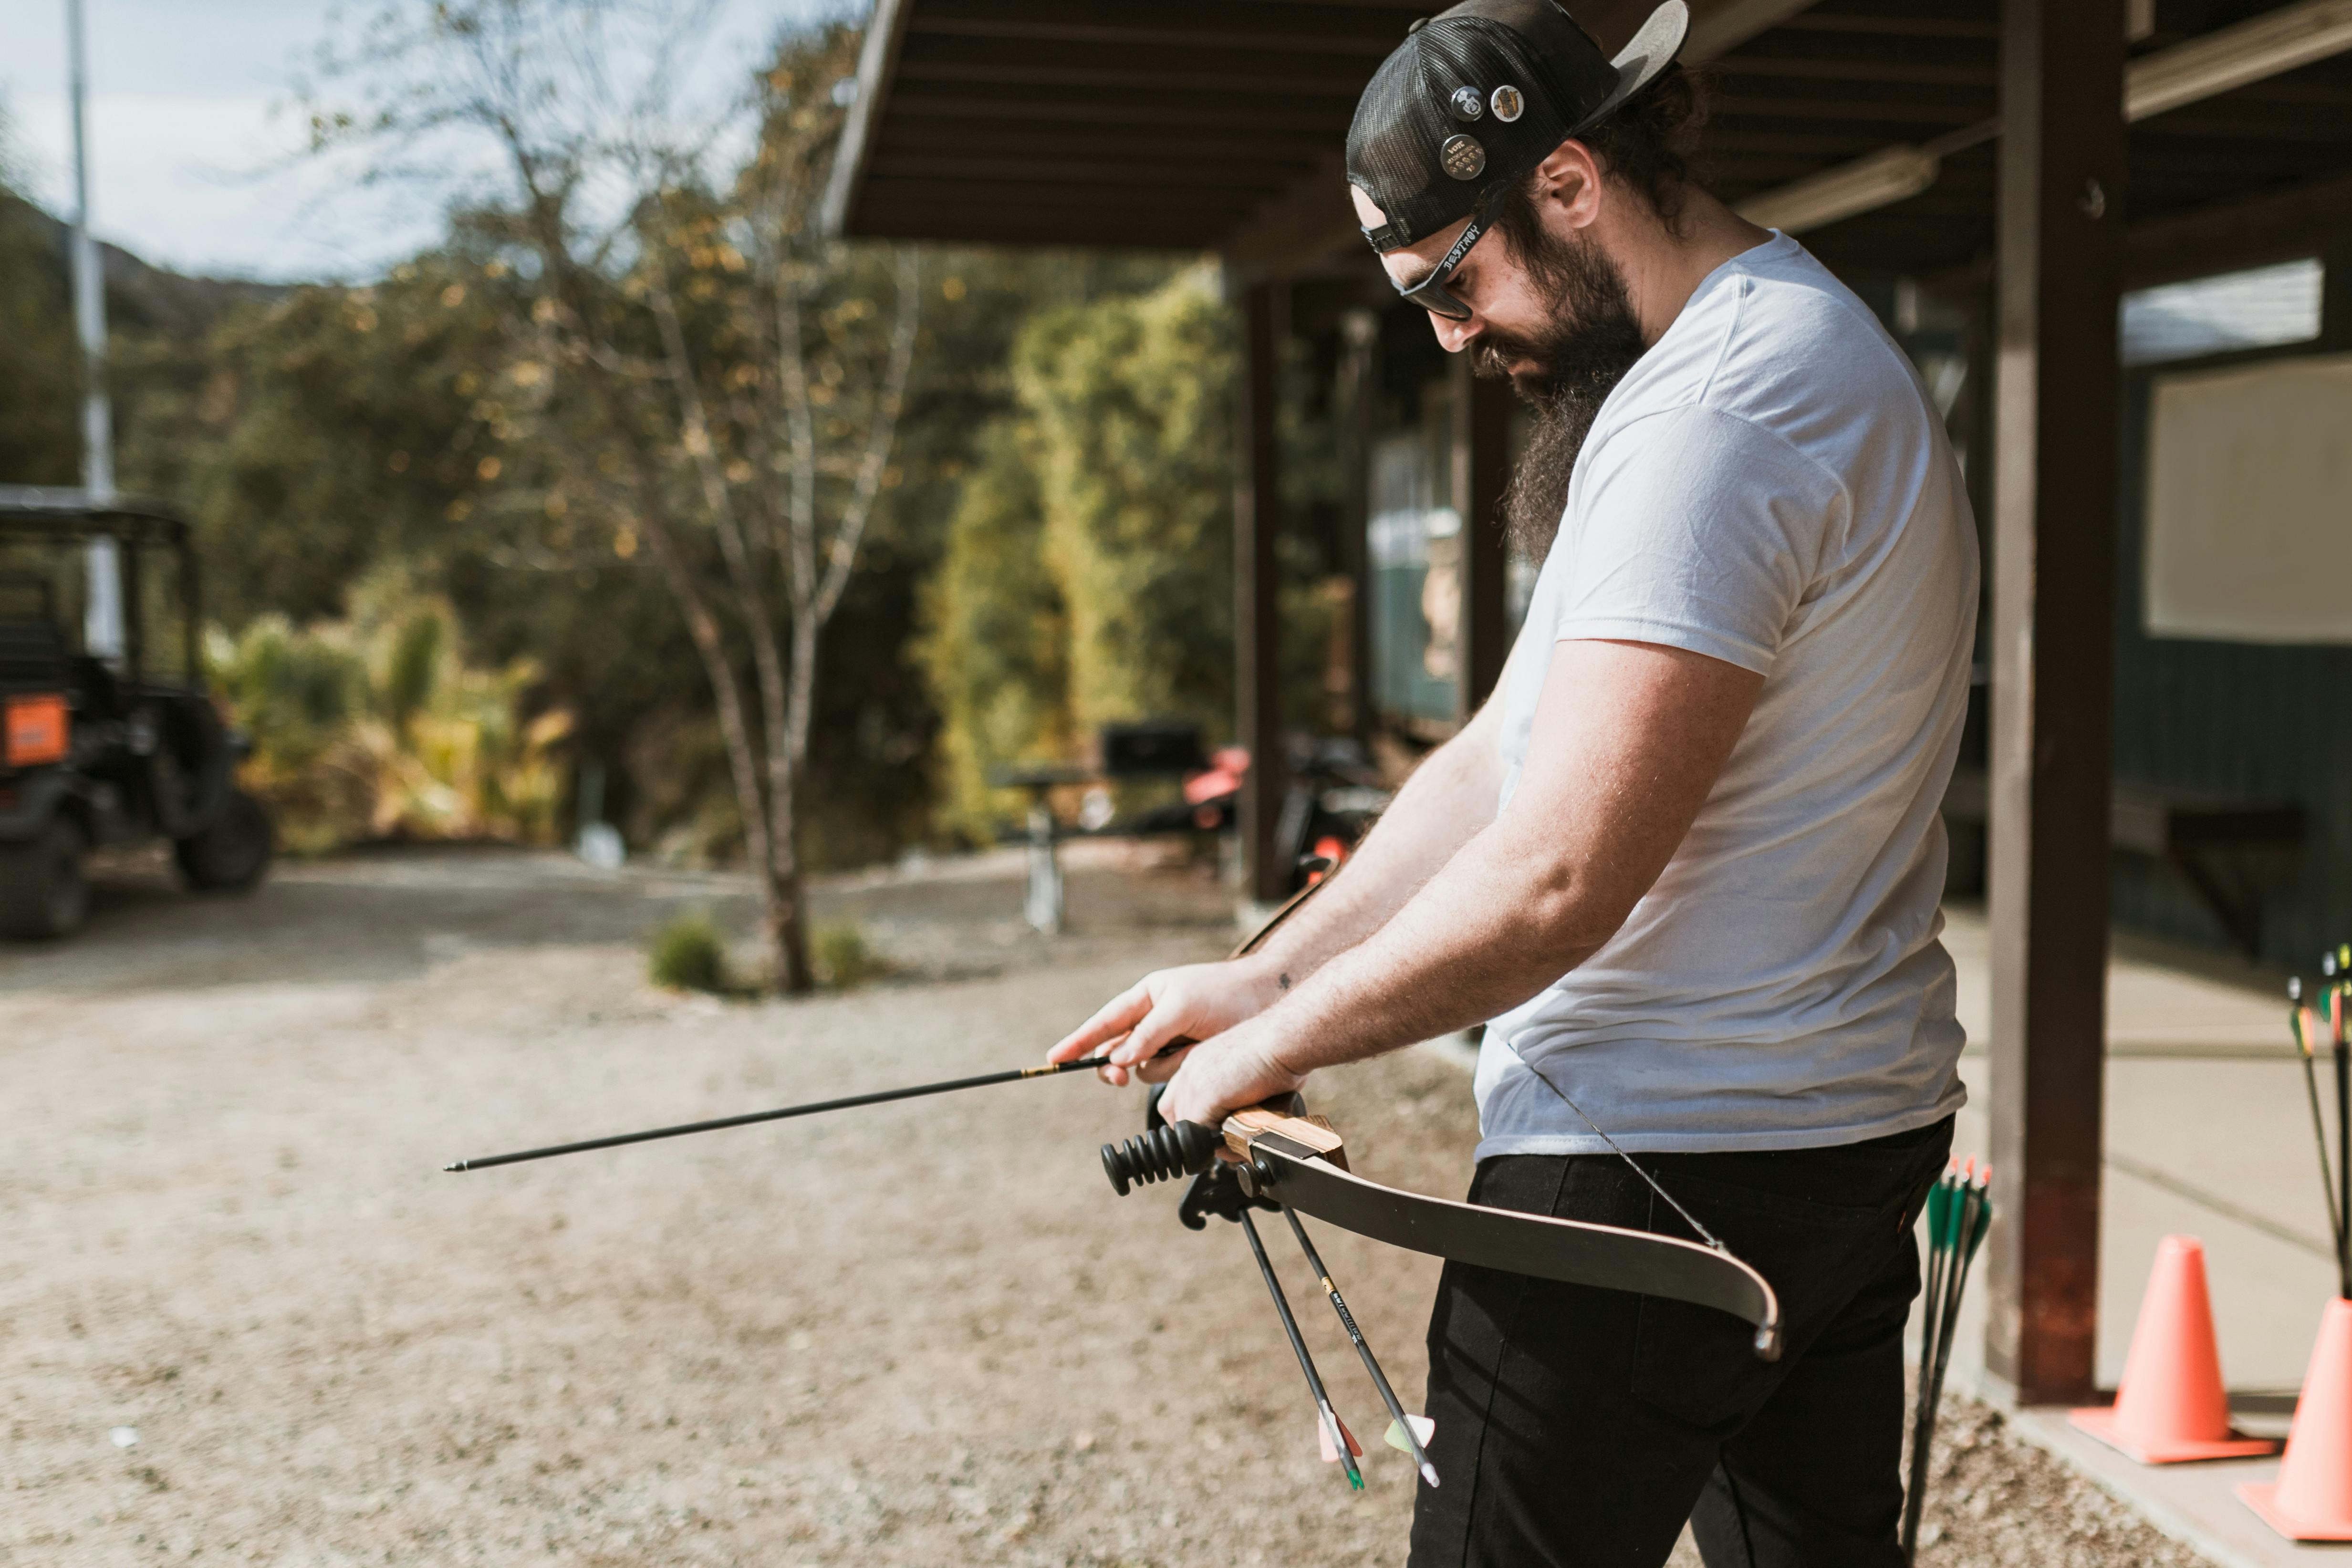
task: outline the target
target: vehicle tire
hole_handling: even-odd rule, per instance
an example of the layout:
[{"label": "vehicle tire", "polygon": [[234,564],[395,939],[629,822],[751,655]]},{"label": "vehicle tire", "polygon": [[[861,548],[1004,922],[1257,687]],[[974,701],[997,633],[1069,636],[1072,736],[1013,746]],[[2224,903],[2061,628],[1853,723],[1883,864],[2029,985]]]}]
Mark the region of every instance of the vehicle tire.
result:
[{"label": "vehicle tire", "polygon": [[89,894],[83,862],[86,842],[79,826],[68,816],[54,817],[30,840],[0,844],[0,935],[21,939],[52,939],[68,935],[80,926],[88,910]]},{"label": "vehicle tire", "polygon": [[243,790],[232,790],[210,827],[174,842],[174,856],[191,889],[207,892],[245,892],[259,883],[274,853],[274,827],[264,807]]}]

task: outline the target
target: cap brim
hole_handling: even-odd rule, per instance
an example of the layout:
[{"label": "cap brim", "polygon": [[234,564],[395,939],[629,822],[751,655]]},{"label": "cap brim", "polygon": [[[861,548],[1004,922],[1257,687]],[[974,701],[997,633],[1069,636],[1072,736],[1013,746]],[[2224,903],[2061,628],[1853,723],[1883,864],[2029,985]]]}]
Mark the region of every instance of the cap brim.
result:
[{"label": "cap brim", "polygon": [[1600,106],[1570,131],[1570,136],[1598,121],[1657,77],[1675,59],[1686,38],[1690,16],[1685,0],[1664,0],[1611,63],[1620,75],[1617,86]]}]

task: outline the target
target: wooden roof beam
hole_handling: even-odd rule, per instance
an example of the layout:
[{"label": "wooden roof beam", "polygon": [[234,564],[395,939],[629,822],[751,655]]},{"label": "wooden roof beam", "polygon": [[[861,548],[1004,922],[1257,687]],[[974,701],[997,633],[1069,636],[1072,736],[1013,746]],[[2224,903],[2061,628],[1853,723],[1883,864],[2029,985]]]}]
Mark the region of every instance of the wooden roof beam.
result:
[{"label": "wooden roof beam", "polygon": [[[1328,145],[1320,138],[1268,139],[1237,131],[1188,137],[1160,126],[1090,125],[1082,129],[1017,121],[992,121],[980,125],[911,124],[896,115],[874,150],[875,168],[883,168],[900,157],[951,156],[997,159],[1066,158],[1077,152],[1088,159],[1134,159],[1139,167],[1191,165],[1304,169]],[[1817,154],[1853,151],[1851,135],[1815,150]],[[2352,138],[2352,126],[2342,133]]]},{"label": "wooden roof beam", "polygon": [[[2126,122],[2138,120],[2352,50],[2352,0],[2302,0],[2128,62],[2125,68],[2124,99]],[[1942,157],[1956,149],[1931,142],[1923,146],[1896,145],[1740,203],[1739,211],[1752,221],[1794,233],[1825,225],[1913,197],[1935,183]],[[1975,129],[1981,134],[1954,133],[1958,145],[1972,145],[2000,134],[1996,118]]]},{"label": "wooden roof beam", "polygon": [[1251,95],[1128,91],[1096,95],[1064,92],[1045,94],[997,85],[958,84],[950,89],[921,83],[900,82],[892,95],[891,123],[927,120],[1065,125],[1089,132],[1097,126],[1145,126],[1199,130],[1206,121],[1222,132],[1240,129],[1257,135],[1328,137],[1344,133],[1349,117],[1346,107],[1251,107]]},{"label": "wooden roof beam", "polygon": [[1078,185],[1097,189],[1136,189],[1160,200],[1187,190],[1233,191],[1255,201],[1284,188],[1286,170],[1296,170],[1306,159],[1240,162],[1161,162],[1144,171],[1133,161],[1116,158],[1088,160],[1069,155],[1077,150],[1066,148],[1064,155],[1050,159],[1024,158],[1007,161],[985,155],[961,156],[947,152],[896,155],[877,163],[873,178],[944,180],[1000,186],[1009,192]]},{"label": "wooden roof beam", "polygon": [[1343,99],[1350,109],[1378,60],[1321,51],[1242,51],[1225,47],[1156,46],[1139,49],[1088,43],[1039,43],[1013,39],[947,39],[909,32],[901,47],[895,72],[902,81],[997,81],[1034,85],[1042,89],[1133,87],[1262,94],[1294,99],[1303,94]]},{"label": "wooden roof beam", "polygon": [[875,0],[856,73],[856,95],[848,113],[818,216],[820,231],[835,236],[845,232],[891,83],[912,0]]},{"label": "wooden roof beam", "polygon": [[1203,47],[1243,51],[1267,50],[1364,57],[1377,63],[1393,46],[1404,20],[1394,8],[1370,5],[1300,5],[1275,3],[1239,4],[1234,0],[1188,0],[1185,5],[1150,7],[1148,24],[1081,0],[927,0],[910,24],[910,32],[925,36],[1101,45],[1121,48]]},{"label": "wooden roof beam", "polygon": [[2135,287],[2315,254],[2315,234],[2352,232],[2352,175],[2336,175],[2285,190],[2135,224],[2124,237],[2126,281]]},{"label": "wooden roof beam", "polygon": [[1945,99],[1917,93],[1890,98],[1855,97],[1833,98],[1747,95],[1717,91],[1710,96],[1711,126],[1719,127],[1727,120],[1792,120],[1902,123],[1958,127],[1982,121],[1991,96],[1973,94]]},{"label": "wooden roof beam", "polygon": [[[2311,256],[2324,248],[2330,235],[2352,235],[2352,175],[2336,174],[2284,189],[2130,224],[2123,236],[2126,286],[2137,288]],[[1948,297],[1961,298],[1981,289],[1991,280],[1988,259],[1980,256],[1965,265],[1919,277],[1920,286]],[[1884,214],[1864,215],[1864,224],[1880,221]]]}]

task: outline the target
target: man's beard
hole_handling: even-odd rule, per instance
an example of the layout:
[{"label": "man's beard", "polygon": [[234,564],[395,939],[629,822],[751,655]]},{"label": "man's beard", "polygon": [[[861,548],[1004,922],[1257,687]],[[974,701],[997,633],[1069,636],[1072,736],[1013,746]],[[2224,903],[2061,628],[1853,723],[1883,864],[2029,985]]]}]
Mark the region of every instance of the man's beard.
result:
[{"label": "man's beard", "polygon": [[[1481,336],[1473,370],[1483,377],[1510,376],[1516,392],[1534,412],[1528,438],[1502,499],[1508,544],[1520,556],[1539,565],[1548,555],[1560,525],[1575,463],[1603,401],[1645,350],[1621,270],[1589,240],[1561,238],[1532,222],[1512,235],[1521,263],[1544,294],[1549,319],[1542,330],[1526,337],[1490,329]],[[1514,374],[1508,366],[1531,362],[1537,369]]]}]

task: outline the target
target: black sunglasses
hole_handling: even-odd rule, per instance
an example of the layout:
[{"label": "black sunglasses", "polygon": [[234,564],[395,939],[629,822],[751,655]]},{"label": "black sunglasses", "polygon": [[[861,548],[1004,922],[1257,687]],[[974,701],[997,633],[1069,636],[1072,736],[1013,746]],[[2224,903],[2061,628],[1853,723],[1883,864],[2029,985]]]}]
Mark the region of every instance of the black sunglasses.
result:
[{"label": "black sunglasses", "polygon": [[1472,308],[1452,294],[1447,286],[1465,257],[1486,230],[1490,214],[1488,202],[1481,201],[1473,210],[1462,234],[1429,274],[1415,284],[1395,284],[1400,298],[1452,320],[1469,320],[1474,313]]}]

